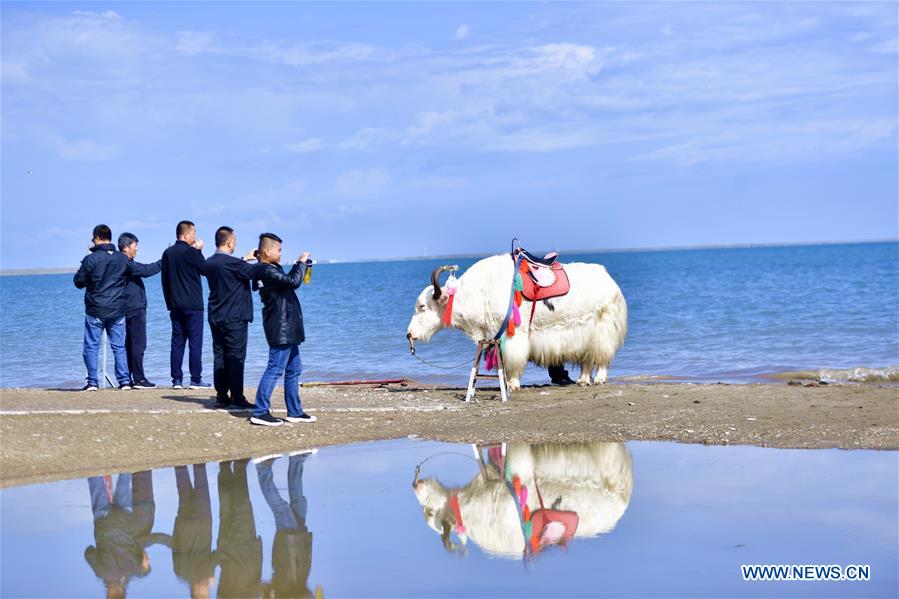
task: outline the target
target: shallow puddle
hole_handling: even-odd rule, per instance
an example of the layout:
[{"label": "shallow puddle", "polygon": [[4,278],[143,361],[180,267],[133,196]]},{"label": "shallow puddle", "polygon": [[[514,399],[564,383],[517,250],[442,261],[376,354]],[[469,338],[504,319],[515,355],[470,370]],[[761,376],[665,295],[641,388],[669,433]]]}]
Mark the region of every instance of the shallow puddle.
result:
[{"label": "shallow puddle", "polygon": [[[474,446],[403,440],[331,448],[270,459],[214,463],[19,487],[0,491],[2,559],[0,589],[2,597],[63,597],[112,596],[150,597],[441,596],[897,596],[897,452],[709,447],[655,442]],[[744,582],[741,564],[862,565],[870,567],[868,581]]]}]

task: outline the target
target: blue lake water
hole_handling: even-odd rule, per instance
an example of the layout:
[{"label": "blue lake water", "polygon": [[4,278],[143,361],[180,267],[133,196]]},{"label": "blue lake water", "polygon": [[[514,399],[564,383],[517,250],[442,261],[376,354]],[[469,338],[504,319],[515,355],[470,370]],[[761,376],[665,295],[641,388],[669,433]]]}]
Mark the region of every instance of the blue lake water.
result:
[{"label": "blue lake water", "polygon": [[[473,446],[404,440],[330,448],[267,460],[226,462],[9,488],[0,491],[0,594],[4,597],[103,597],[106,587],[131,597],[250,596],[392,597],[396,596],[895,597],[897,593],[897,452],[716,447],[651,442]],[[750,564],[867,565],[868,581],[746,582],[739,567]],[[541,499],[555,529],[543,526],[534,550],[525,551],[521,515],[526,504],[535,523]],[[528,493],[519,509],[505,481],[517,478]]]},{"label": "blue lake water", "polygon": [[[700,381],[750,381],[767,374],[785,371],[893,367],[892,377],[899,377],[899,245],[893,243],[564,255],[562,260],[601,262],[621,287],[629,305],[629,334],[610,370],[610,378],[662,375]],[[407,377],[426,382],[465,384],[468,369],[440,370],[423,365],[410,356],[404,336],[417,294],[428,284],[431,270],[442,263],[455,262],[466,268],[475,260],[426,260],[318,265],[310,285],[300,290],[308,341],[301,347],[306,381]],[[85,379],[82,359],[83,293],[72,286],[71,275],[0,276],[0,386],[81,386]],[[169,384],[170,325],[157,276],[147,280],[149,301],[146,370],[152,381]],[[456,331],[444,331],[418,350],[429,362],[454,366],[473,357],[473,343]],[[247,385],[256,385],[268,356],[257,296],[255,322],[251,324],[247,363]],[[545,372],[532,365],[525,374],[524,383],[546,382]],[[205,377],[211,379],[211,341],[207,327],[204,349]]]}]

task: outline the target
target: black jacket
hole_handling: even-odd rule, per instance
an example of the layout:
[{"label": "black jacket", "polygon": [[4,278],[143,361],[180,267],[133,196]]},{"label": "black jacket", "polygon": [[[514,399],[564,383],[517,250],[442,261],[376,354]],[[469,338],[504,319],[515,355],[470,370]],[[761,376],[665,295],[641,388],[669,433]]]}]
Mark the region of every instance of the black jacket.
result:
[{"label": "black jacket", "polygon": [[200,311],[204,310],[201,282],[200,278],[204,273],[205,262],[202,253],[185,242],[178,239],[175,244],[165,250],[162,257],[162,286],[167,308],[170,312],[175,309]]},{"label": "black jacket", "polygon": [[90,250],[90,254],[83,259],[80,267],[73,279],[75,286],[80,289],[85,289],[85,311],[90,316],[103,319],[118,318],[124,315],[126,309],[125,294],[126,280],[135,270],[130,260],[111,243],[97,244]]},{"label": "black jacket", "polygon": [[260,266],[254,281],[254,288],[259,289],[263,305],[263,325],[268,343],[271,346],[302,343],[305,339],[302,310],[295,290],[301,285],[306,269],[305,263],[295,263],[289,273],[285,274],[280,264],[265,264]]},{"label": "black jacket", "polygon": [[148,264],[139,263],[132,260],[131,263],[133,274],[126,279],[125,292],[125,306],[126,312],[147,307],[147,301],[145,287],[142,279],[148,277],[153,276],[159,273],[161,269],[161,260]]},{"label": "black jacket", "polygon": [[208,307],[208,319],[210,323],[217,324],[252,322],[253,314],[251,283],[259,266],[255,264],[250,264],[239,258],[223,253],[217,252],[205,261],[205,272],[209,288]]}]

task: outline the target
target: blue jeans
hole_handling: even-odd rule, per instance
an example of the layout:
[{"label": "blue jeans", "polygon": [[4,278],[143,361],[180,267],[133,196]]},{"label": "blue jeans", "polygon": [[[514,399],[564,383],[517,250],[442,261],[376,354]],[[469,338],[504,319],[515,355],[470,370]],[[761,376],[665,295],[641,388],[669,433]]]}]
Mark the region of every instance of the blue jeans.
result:
[{"label": "blue jeans", "polygon": [[308,508],[307,500],[303,492],[303,464],[309,455],[299,455],[289,457],[288,474],[288,488],[290,503],[285,502],[274,483],[271,462],[262,462],[256,465],[258,478],[261,491],[275,518],[276,530],[293,529],[300,529],[300,523],[305,522]]},{"label": "blue jeans", "polygon": [[284,374],[285,400],[289,417],[299,417],[303,412],[299,392],[299,376],[302,371],[302,366],[298,344],[271,346],[267,367],[261,379],[255,398],[255,405],[254,416],[262,416],[270,411],[270,399],[278,379]]},{"label": "blue jeans", "polygon": [[[132,495],[132,475],[128,473],[122,473],[118,475],[114,489],[107,490],[105,476],[97,476],[88,478],[88,482],[94,519],[97,520],[108,515],[114,505],[129,512],[133,510]],[[111,476],[109,486],[112,487]]]},{"label": "blue jeans", "polygon": [[118,318],[102,319],[87,315],[85,317],[83,357],[87,371],[87,383],[92,385],[99,386],[99,377],[98,368],[100,344],[102,332],[106,330],[115,360],[115,375],[119,385],[130,384],[130,376],[125,346],[126,328],[124,315]]}]

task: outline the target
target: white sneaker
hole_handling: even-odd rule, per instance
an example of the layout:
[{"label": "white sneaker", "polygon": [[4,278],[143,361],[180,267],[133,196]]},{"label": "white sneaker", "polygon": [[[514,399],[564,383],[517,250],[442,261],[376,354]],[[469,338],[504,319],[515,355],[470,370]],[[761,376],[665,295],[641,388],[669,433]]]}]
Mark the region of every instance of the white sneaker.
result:
[{"label": "white sneaker", "polygon": [[317,419],[315,416],[303,413],[299,416],[294,417],[288,415],[285,420],[290,423],[311,423],[316,421]]},{"label": "white sneaker", "polygon": [[91,384],[86,384],[81,390],[81,391],[90,392],[94,392],[98,391],[98,386]]},{"label": "white sneaker", "polygon": [[289,457],[297,456],[302,455],[314,455],[318,453],[318,448],[311,448],[309,449],[303,449],[290,452],[286,454]]},{"label": "white sneaker", "polygon": [[274,460],[282,456],[282,454],[271,454],[267,455],[261,456],[251,459],[253,464],[259,464],[266,461],[270,460]]}]

